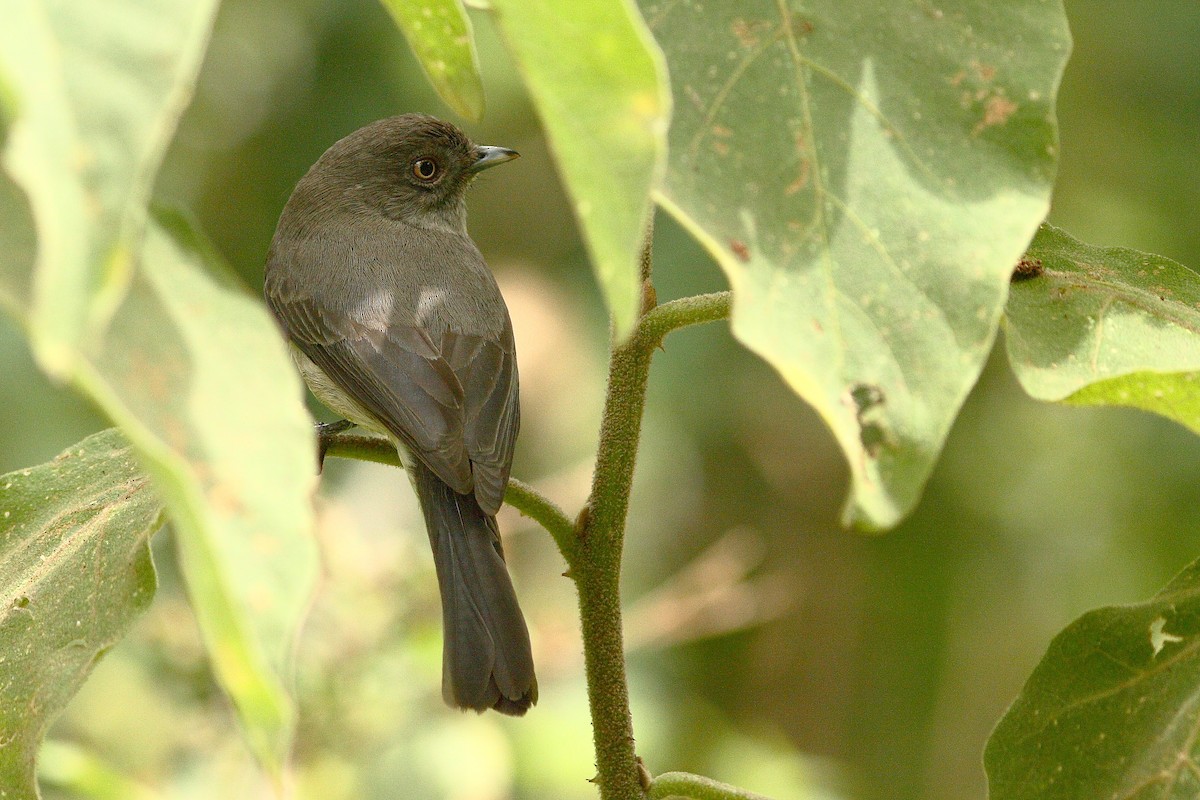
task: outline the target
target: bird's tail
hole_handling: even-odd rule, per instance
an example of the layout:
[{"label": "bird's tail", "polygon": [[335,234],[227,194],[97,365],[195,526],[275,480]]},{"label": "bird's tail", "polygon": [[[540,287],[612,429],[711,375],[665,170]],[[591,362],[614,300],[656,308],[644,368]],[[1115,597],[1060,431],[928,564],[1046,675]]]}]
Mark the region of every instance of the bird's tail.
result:
[{"label": "bird's tail", "polygon": [[415,458],[411,474],[425,519],[434,557],[443,608],[443,697],[448,705],[481,712],[491,707],[505,714],[521,716],[537,701],[537,687],[528,632],[505,562],[495,518],[484,513],[472,495],[458,494]]}]

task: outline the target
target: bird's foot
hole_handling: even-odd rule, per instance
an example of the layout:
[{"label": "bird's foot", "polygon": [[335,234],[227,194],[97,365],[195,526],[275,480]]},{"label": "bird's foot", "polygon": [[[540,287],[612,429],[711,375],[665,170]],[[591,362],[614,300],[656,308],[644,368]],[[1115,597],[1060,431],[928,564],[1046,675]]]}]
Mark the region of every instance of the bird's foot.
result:
[{"label": "bird's foot", "polygon": [[323,472],[323,465],[327,451],[336,435],[354,427],[356,424],[347,419],[326,423],[316,423],[315,427],[318,443],[318,472]]}]

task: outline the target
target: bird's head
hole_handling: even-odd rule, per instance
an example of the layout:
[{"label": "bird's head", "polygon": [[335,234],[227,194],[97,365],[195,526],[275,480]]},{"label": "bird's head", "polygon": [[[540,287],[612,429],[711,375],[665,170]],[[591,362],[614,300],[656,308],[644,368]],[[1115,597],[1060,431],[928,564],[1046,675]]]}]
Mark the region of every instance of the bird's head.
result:
[{"label": "bird's head", "polygon": [[501,147],[476,145],[456,126],[427,115],[407,114],[380,120],[356,131],[331,146],[312,168],[298,187],[320,195],[311,199],[323,204],[336,203],[416,224],[465,229],[465,192],[475,176],[482,170],[516,158],[517,152]]}]

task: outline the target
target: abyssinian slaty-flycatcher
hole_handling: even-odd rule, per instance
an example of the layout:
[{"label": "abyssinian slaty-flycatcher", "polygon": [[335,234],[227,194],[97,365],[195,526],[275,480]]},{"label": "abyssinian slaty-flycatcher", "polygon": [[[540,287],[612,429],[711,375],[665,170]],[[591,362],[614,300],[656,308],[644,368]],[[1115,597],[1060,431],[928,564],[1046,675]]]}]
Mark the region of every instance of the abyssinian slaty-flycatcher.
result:
[{"label": "abyssinian slaty-flycatcher", "polygon": [[356,424],[389,436],[399,451],[420,502],[434,556],[443,609],[443,697],[450,706],[522,715],[537,701],[537,687],[528,632],[504,560],[496,519],[508,480],[519,423],[518,377],[512,325],[497,283],[466,229],[465,193],[479,171],[516,158],[514,150],[473,144],[459,128],[429,116],[409,114],[377,121],[334,143],[300,180],[281,215],[266,266],[265,295],[309,387],[326,406]]}]

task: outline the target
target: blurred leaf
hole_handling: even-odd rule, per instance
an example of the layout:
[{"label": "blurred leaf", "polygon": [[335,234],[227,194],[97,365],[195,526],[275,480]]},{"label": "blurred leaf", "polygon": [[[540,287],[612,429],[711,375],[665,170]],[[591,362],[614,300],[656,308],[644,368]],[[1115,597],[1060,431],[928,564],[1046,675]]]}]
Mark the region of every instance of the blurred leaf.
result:
[{"label": "blurred leaf", "polygon": [[1176,420],[1200,434],[1200,274],[1168,259],[1123,248],[1103,248],[1086,245],[1050,225],[1043,225],[1028,252],[1027,261],[1038,265],[1039,275],[1013,283],[1006,311],[1006,336],[1009,359],[1024,389],[1034,398],[1083,405],[1124,405],[1151,411]]},{"label": "blurred leaf", "polygon": [[44,785],[53,785],[90,800],[163,800],[162,795],[119,773],[95,754],[66,742],[50,740],[44,743],[40,755],[39,780]]},{"label": "blurred leaf", "polygon": [[0,147],[4,144],[7,135],[8,129],[17,113],[16,91],[12,88],[11,81],[0,70]]},{"label": "blurred leaf", "polygon": [[484,96],[472,29],[461,0],[427,0],[417,3],[406,0],[383,0],[384,5],[400,28],[430,81],[440,96],[457,113],[476,122],[482,118],[484,109]]},{"label": "blurred leaf", "polygon": [[147,542],[150,534],[162,525],[163,504],[134,457],[132,449],[121,433],[110,429],[75,444],[50,463],[0,476],[0,777],[0,797],[27,799],[36,798],[35,766],[37,750],[45,731],[78,689],[100,657],[120,639],[153,598],[157,581]]},{"label": "blurred leaf", "polygon": [[667,180],[659,201],[701,240],[726,271],[734,292],[733,331],[744,344],[770,362],[830,426],[847,457],[853,479],[846,520],[869,528],[893,525],[915,504],[966,394],[973,384],[992,345],[1010,272],[1047,210],[1056,159],[1055,93],[1070,43],[1061,3],[1032,0],[1004,3],[966,0],[943,11],[923,3],[898,5],[877,0],[795,2],[759,0],[712,0],[703,4],[642,0],[642,8],[670,63],[675,99]]},{"label": "blurred leaf", "polygon": [[262,305],[242,290],[216,284],[206,271],[227,270],[182,219],[161,216],[149,227],[138,272],[103,341],[81,363],[77,382],[128,435],[157,483],[171,513],[188,590],[218,679],[232,698],[254,752],[271,770],[279,770],[291,740],[295,713],[286,693],[293,640],[308,606],[315,576],[311,496],[316,478],[312,432],[298,377],[291,367],[281,339]]},{"label": "blurred leaf", "polygon": [[[42,243],[36,255],[36,273],[21,281],[29,306],[20,309],[31,335],[34,353],[45,369],[61,375],[69,365],[74,348],[84,330],[95,279],[88,271],[89,221],[86,208],[86,194],[76,167],[80,147],[62,64],[57,59],[55,36],[43,4],[36,2],[6,2],[3,9],[4,24],[0,26],[0,69],[9,79],[13,121],[7,131],[2,163],[7,173],[28,196],[35,219],[30,218]],[[5,290],[17,285],[18,278],[7,274],[17,269],[17,263],[5,263]],[[16,204],[7,201],[3,209],[7,217]],[[17,307],[17,298],[6,298],[6,306]],[[16,227],[19,222],[5,218],[5,227]]]},{"label": "blurred leaf", "polygon": [[1144,798],[1190,800],[1200,795],[1199,750],[1195,735],[1200,723],[1200,562],[1193,563],[1152,600],[1135,605],[1097,609],[1084,615],[1055,637],[1042,660],[988,742],[985,757],[991,800],[1091,800],[1095,798]]},{"label": "blurred leaf", "polygon": [[[145,218],[146,205],[161,158],[190,97],[217,5],[216,0],[113,0],[103,3],[24,0],[4,2],[0,39],[0,73],[6,77],[6,104],[15,111],[3,155],[4,168],[28,195],[39,244],[26,321],[35,355],[43,369],[60,378],[68,377],[79,346],[112,311],[127,286]],[[9,277],[0,286],[5,291],[14,283]]]},{"label": "blurred leaf", "polygon": [[1065,402],[1075,405],[1112,405],[1133,407],[1174,419],[1200,435],[1200,372],[1168,373],[1141,372],[1119,378],[1099,382],[1086,387],[1067,398]]},{"label": "blurred leaf", "polygon": [[538,110],[590,254],[592,265],[613,319],[615,336],[620,342],[630,334],[640,309],[640,254],[651,208],[648,192],[658,184],[664,164],[670,100],[662,57],[633,3],[626,0],[493,0],[492,5],[498,24]]},{"label": "blurred leaf", "polygon": [[17,320],[24,322],[26,309],[31,301],[31,278],[37,247],[29,205],[24,192],[4,173],[0,170],[0,240],[5,250],[0,260],[0,307],[5,309]]},{"label": "blurred leaf", "polygon": [[[225,270],[178,219],[146,229],[146,205],[160,160],[192,91],[217,5],[216,0],[122,0],[98,4],[39,1],[7,4],[0,32],[0,72],[11,82],[17,115],[8,132],[3,163],[29,199],[27,208],[12,183],[0,188],[1,229],[17,238],[19,256],[0,269],[0,292],[29,332],[35,354],[46,371],[69,380],[123,429],[155,480],[179,533],[178,540],[189,592],[219,680],[233,700],[254,752],[276,774],[291,740],[294,713],[285,689],[292,641],[306,608],[314,576],[315,551],[310,536],[314,464],[309,423],[299,383],[273,324],[259,303],[241,291],[215,284],[205,270]],[[32,279],[20,268],[37,246]]]}]

